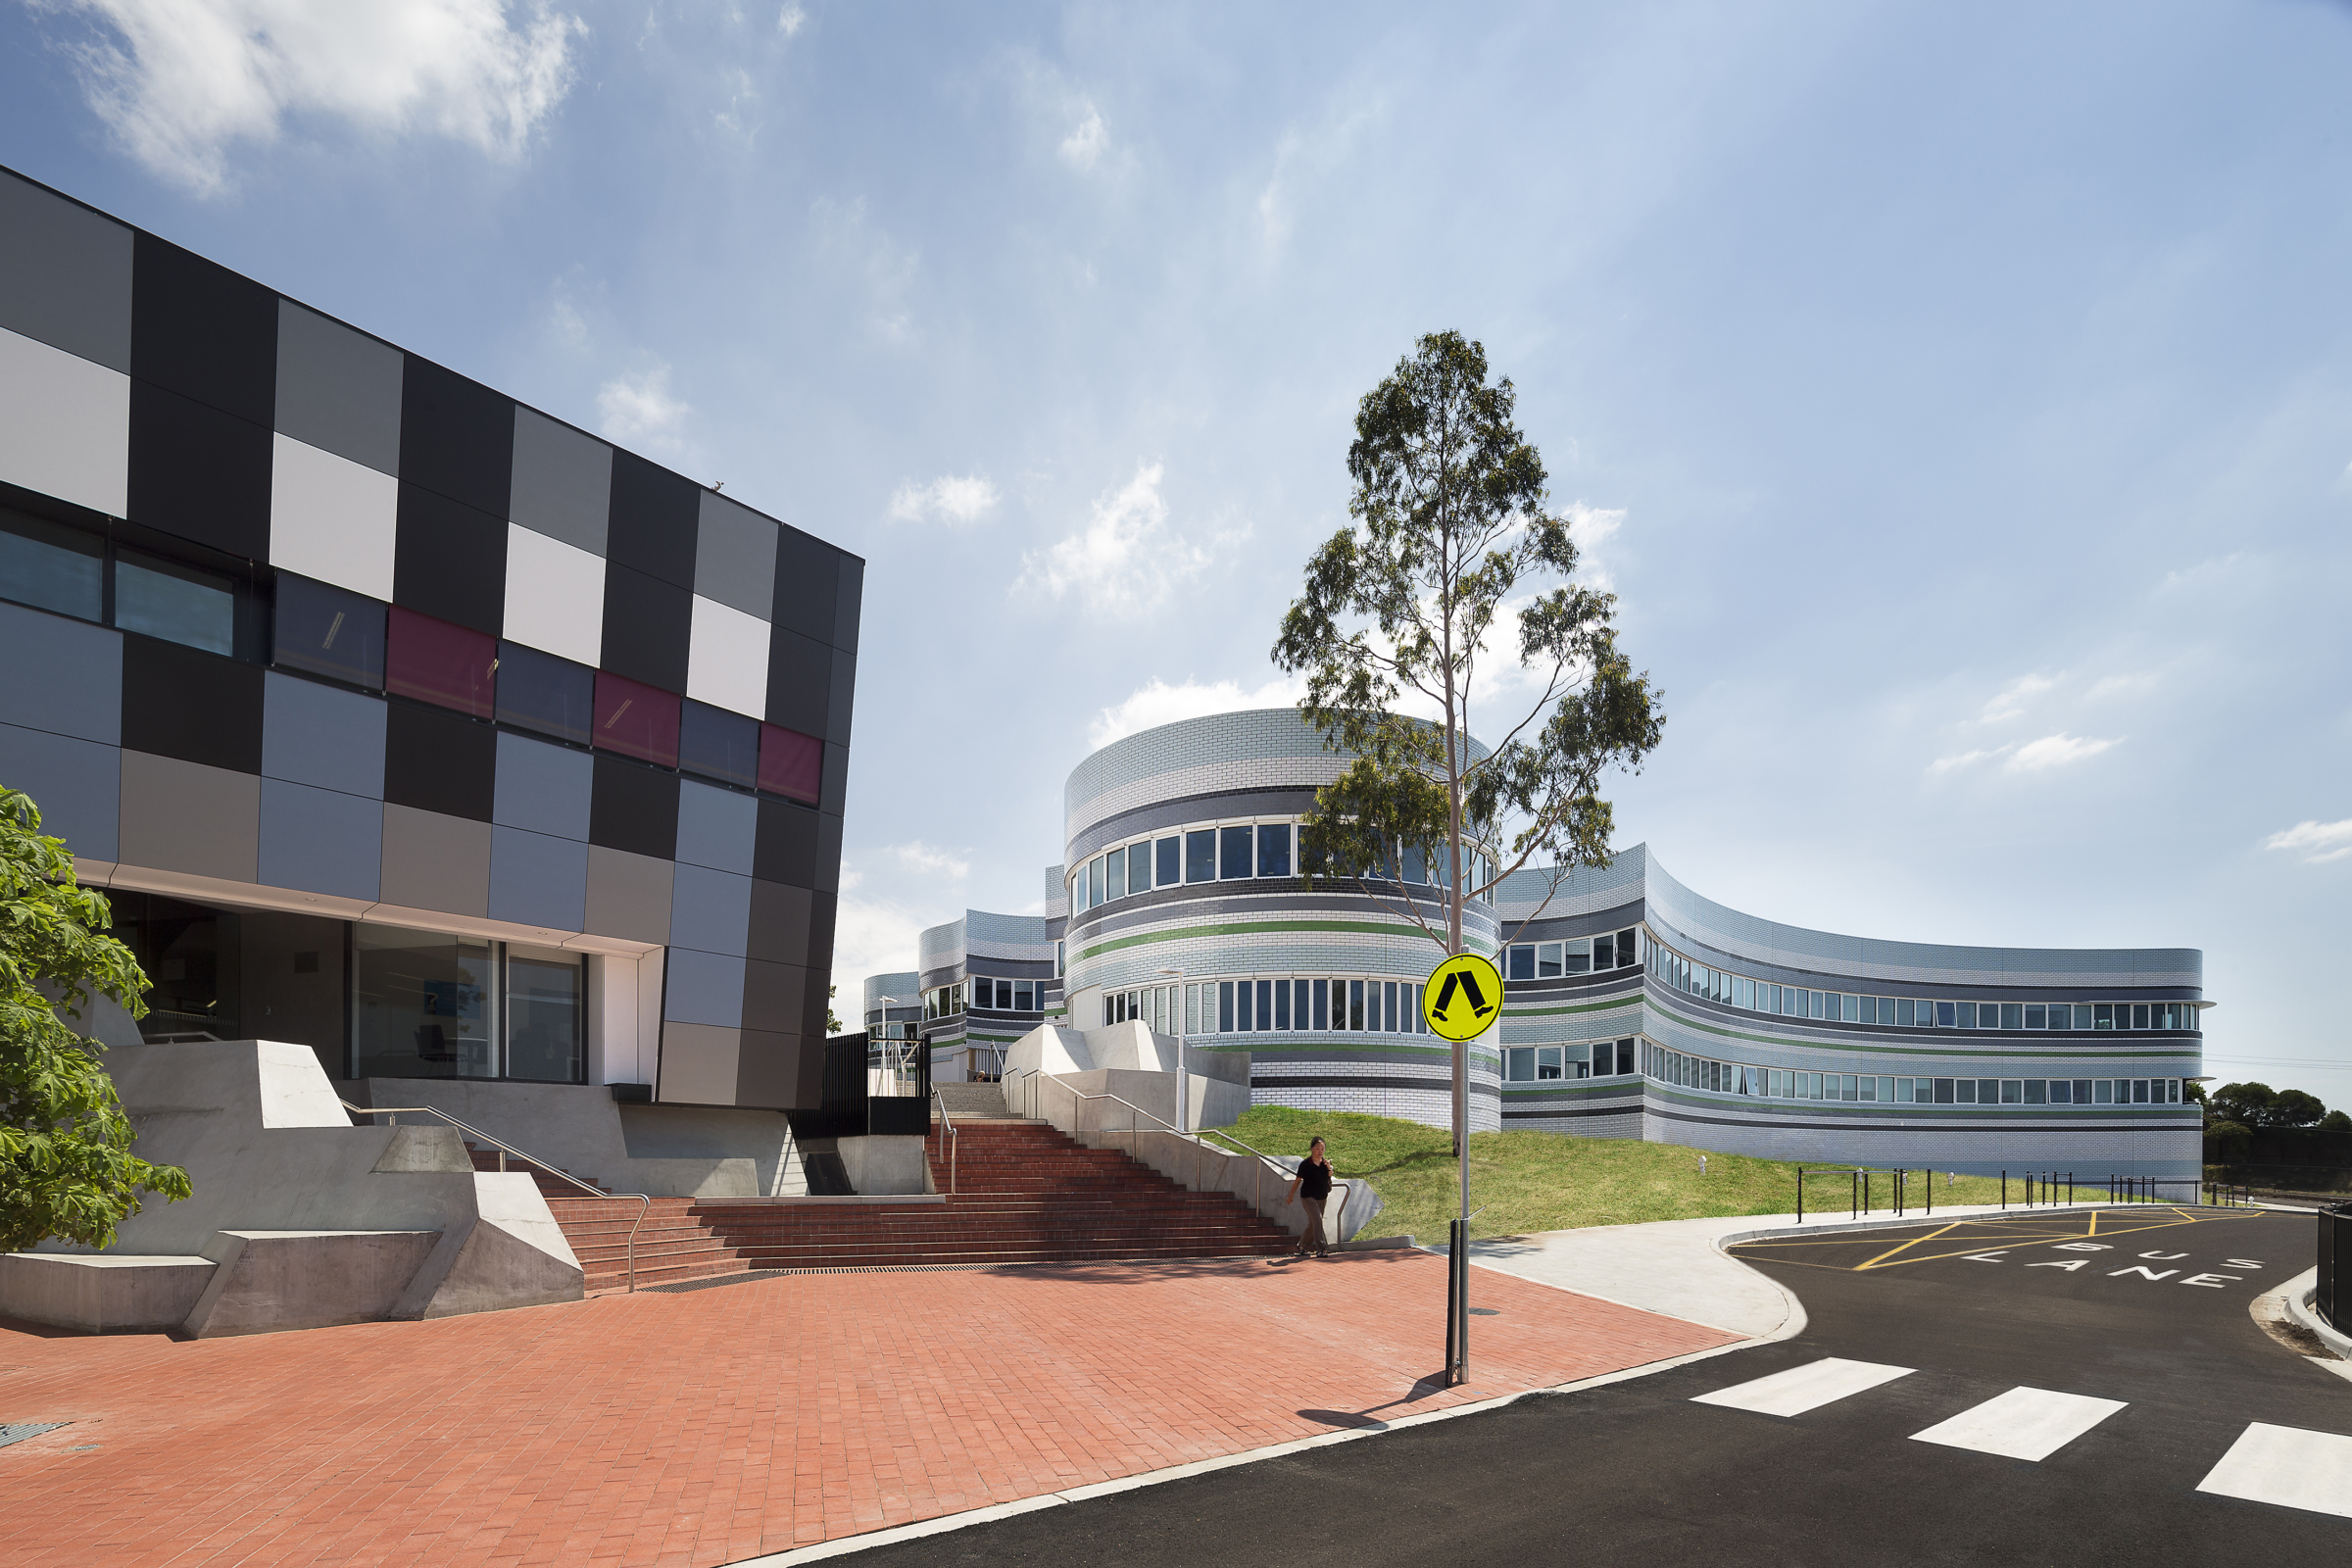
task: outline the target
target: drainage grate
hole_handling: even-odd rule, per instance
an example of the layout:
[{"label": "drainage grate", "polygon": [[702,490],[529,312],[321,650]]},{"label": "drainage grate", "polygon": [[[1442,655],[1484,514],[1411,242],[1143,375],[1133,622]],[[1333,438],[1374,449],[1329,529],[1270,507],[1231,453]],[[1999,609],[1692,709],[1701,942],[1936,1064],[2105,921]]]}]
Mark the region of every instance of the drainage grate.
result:
[{"label": "drainage grate", "polygon": [[1192,1258],[1115,1258],[1096,1260],[1035,1260],[951,1264],[849,1265],[759,1270],[641,1288],[640,1293],[680,1294],[717,1287],[787,1276],[1002,1270],[1005,1269],[1137,1267],[1200,1262],[1219,1263],[1259,1260],[1254,1255],[1239,1254]]},{"label": "drainage grate", "polygon": [[59,1429],[68,1423],[24,1423],[18,1424],[0,1423],[0,1447]]}]

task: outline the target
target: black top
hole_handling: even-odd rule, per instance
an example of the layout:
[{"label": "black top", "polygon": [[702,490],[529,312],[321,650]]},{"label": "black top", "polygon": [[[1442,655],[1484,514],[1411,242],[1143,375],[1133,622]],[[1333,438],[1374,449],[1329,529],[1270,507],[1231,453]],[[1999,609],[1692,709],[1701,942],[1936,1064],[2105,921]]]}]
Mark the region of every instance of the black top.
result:
[{"label": "black top", "polygon": [[1328,1160],[1319,1163],[1310,1158],[1301,1161],[1298,1171],[1301,1196],[1310,1200],[1322,1200],[1328,1198],[1332,1188],[1333,1172]]}]

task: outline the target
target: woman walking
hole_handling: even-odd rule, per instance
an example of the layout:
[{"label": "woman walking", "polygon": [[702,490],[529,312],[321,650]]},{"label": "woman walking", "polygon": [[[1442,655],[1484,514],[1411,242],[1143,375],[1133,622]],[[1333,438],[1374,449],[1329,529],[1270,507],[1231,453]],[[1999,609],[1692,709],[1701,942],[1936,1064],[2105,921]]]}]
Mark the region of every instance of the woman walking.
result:
[{"label": "woman walking", "polygon": [[1286,1202],[1306,1199],[1307,1226],[1293,1255],[1326,1257],[1330,1256],[1330,1245],[1324,1229],[1324,1209],[1333,1186],[1333,1170],[1326,1155],[1324,1139],[1316,1137],[1311,1142],[1308,1153],[1296,1172]]}]

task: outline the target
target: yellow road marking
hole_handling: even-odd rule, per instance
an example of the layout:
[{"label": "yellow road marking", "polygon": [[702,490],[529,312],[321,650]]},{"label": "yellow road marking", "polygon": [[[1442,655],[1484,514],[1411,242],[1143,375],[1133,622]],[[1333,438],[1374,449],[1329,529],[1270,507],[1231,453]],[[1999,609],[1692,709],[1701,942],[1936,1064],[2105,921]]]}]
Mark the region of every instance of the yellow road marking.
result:
[{"label": "yellow road marking", "polygon": [[1884,1252],[1864,1263],[1855,1266],[1855,1270],[1859,1271],[1873,1267],[1911,1247],[1938,1239],[1966,1221],[1956,1221],[1929,1235],[1915,1238]]},{"label": "yellow road marking", "polygon": [[[2072,1229],[2070,1221],[2044,1221],[2029,1214],[1991,1217],[1974,1216],[1950,1222],[1928,1234],[1911,1239],[1854,1265],[1811,1263],[1799,1258],[1780,1259],[1793,1265],[1858,1272],[1912,1263],[1963,1257],[1985,1250],[2088,1238],[2097,1234],[2100,1217],[2116,1218],[2116,1211],[2093,1209],[2082,1230]],[[2206,1222],[2264,1217],[2266,1211],[2228,1211],[2200,1216],[2174,1205],[2160,1210],[2151,1204],[2149,1211],[2129,1216],[2137,1222],[2104,1232],[2111,1238]],[[1735,1244],[1736,1251],[1849,1246],[1856,1238],[1841,1234],[1813,1239],[1783,1239]],[[1940,1240],[1970,1224],[1986,1228],[1976,1238],[1962,1238],[1963,1251],[1897,1256],[1916,1246]]]}]

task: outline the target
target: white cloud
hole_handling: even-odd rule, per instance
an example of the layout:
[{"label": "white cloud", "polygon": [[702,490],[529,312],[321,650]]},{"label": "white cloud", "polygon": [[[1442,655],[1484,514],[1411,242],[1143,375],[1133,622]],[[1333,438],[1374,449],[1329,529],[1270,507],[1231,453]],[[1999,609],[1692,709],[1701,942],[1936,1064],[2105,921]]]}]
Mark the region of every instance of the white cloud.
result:
[{"label": "white cloud", "polygon": [[844,888],[837,902],[833,968],[829,983],[837,989],[832,1007],[847,1028],[858,1028],[863,981],[866,975],[906,971],[915,964],[920,933],[926,922],[894,902],[852,896],[845,866]]},{"label": "white cloud", "polygon": [[1205,684],[1191,680],[1172,687],[1155,677],[1116,706],[1104,709],[1089,726],[1088,745],[1093,751],[1130,734],[1188,718],[1241,710],[1293,706],[1304,695],[1304,682],[1290,677],[1277,678],[1248,692],[1232,679]]},{"label": "white cloud", "polygon": [[2307,820],[2293,827],[2271,835],[2265,844],[2265,849],[2277,851],[2307,852],[2303,858],[2311,864],[2327,863],[2352,855],[2352,818],[2329,823]]},{"label": "white cloud", "polygon": [[537,0],[511,21],[503,0],[378,0],[366,4],[282,0],[35,0],[35,8],[77,11],[96,22],[96,37],[75,49],[88,101],[131,155],[159,174],[206,195],[223,188],[228,148],[239,141],[271,142],[291,115],[334,116],[376,134],[434,133],[471,144],[496,158],[516,158],[564,96],[574,76],[572,39],[588,30],[583,23]]},{"label": "white cloud", "polygon": [[787,3],[780,10],[777,22],[778,30],[789,38],[797,35],[808,20],[805,10],[797,3]]},{"label": "white cloud", "polygon": [[1580,501],[1570,505],[1561,513],[1569,526],[1570,538],[1579,553],[1577,580],[1589,587],[1601,591],[1613,591],[1615,585],[1605,549],[1623,526],[1627,514],[1624,509],[1600,509]]},{"label": "white cloud", "polygon": [[659,364],[635,376],[619,376],[606,382],[599,390],[597,401],[603,432],[616,441],[662,443],[673,440],[691,407],[671,394],[668,387],[669,367]]},{"label": "white cloud", "polygon": [[2034,697],[2055,687],[2060,677],[2049,677],[2036,674],[2027,674],[2014,680],[1986,703],[1980,716],[1983,721],[1990,722],[2017,716],[2024,710],[2025,704]]},{"label": "white cloud", "polygon": [[1977,749],[1934,760],[1928,770],[1933,776],[1947,773],[1992,759],[2005,759],[2003,768],[2011,772],[2037,772],[2082,760],[2121,744],[2123,738],[2085,738],[2055,734],[2030,742],[2008,744],[1994,748]]},{"label": "white cloud", "polygon": [[1109,144],[1106,127],[1100,110],[1090,101],[1085,104],[1083,119],[1059,143],[1058,154],[1064,163],[1081,172],[1091,172],[1097,167]]},{"label": "white cloud", "polygon": [[2082,738],[2061,734],[2054,734],[2016,747],[2005,765],[2010,771],[2037,771],[2070,764],[2097,755],[2119,744],[2122,738]]},{"label": "white cloud", "polygon": [[811,214],[824,251],[843,265],[852,281],[867,295],[868,325],[881,337],[902,345],[915,338],[915,320],[906,300],[920,270],[920,255],[914,248],[900,244],[871,220],[863,197],[845,204],[823,197],[811,203]]},{"label": "white cloud", "polygon": [[1024,552],[1022,572],[1013,591],[1038,591],[1055,599],[1082,590],[1086,606],[1097,611],[1131,609],[1159,602],[1170,585],[1197,575],[1208,564],[1208,554],[1173,533],[1167,526],[1168,507],[1160,493],[1164,465],[1142,464],[1125,486],[1097,498],[1087,527],[1037,552]]},{"label": "white cloud", "polygon": [[935,518],[956,526],[975,522],[996,507],[1002,497],[990,479],[977,474],[964,476],[940,476],[927,484],[902,483],[891,497],[890,515],[899,520],[918,521]]},{"label": "white cloud", "polygon": [[934,877],[943,875],[959,881],[969,873],[969,862],[950,852],[931,846],[919,839],[906,844],[891,846],[889,852],[908,868]]}]

